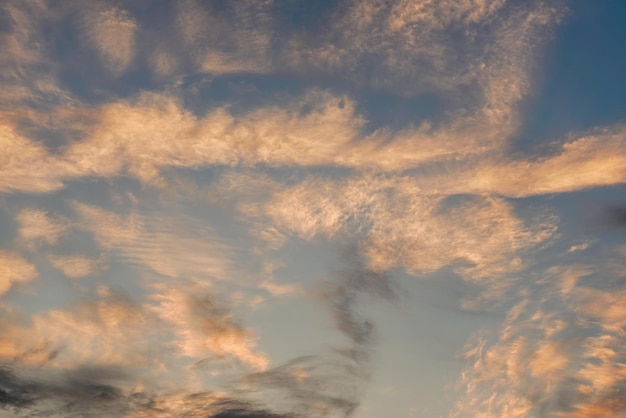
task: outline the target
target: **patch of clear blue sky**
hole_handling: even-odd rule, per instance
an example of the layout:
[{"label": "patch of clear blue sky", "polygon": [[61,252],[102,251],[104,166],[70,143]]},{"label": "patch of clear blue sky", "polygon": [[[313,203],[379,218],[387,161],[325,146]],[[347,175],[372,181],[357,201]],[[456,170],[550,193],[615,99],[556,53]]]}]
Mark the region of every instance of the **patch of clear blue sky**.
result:
[{"label": "patch of clear blue sky", "polygon": [[562,140],[569,132],[586,131],[596,127],[623,121],[626,114],[626,56],[625,52],[626,38],[626,2],[622,0],[604,0],[600,1],[574,0],[567,3],[569,11],[536,67],[534,81],[534,94],[529,97],[523,108],[523,124],[513,147],[518,151],[550,141]]}]

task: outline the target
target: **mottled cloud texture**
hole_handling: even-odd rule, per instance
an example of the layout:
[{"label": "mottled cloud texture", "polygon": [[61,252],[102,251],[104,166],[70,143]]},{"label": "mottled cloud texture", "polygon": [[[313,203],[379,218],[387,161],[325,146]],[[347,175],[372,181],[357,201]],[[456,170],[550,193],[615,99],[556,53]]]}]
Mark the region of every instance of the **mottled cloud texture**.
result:
[{"label": "mottled cloud texture", "polygon": [[[0,4],[0,315],[0,416],[33,416],[273,418],[372,417],[367,398],[377,390],[377,358],[388,356],[385,333],[373,318],[380,307],[403,303],[402,281],[455,280],[468,291],[454,301],[466,315],[486,312],[500,318],[456,348],[458,375],[446,385],[451,407],[435,416],[464,417],[626,417],[626,305],[623,201],[598,207],[601,227],[577,236],[564,198],[626,184],[626,127],[624,120],[550,137],[548,147],[520,146],[530,101],[538,92],[545,55],[569,11],[561,0],[510,2],[502,0],[377,0],[318,2],[270,0],[121,2],[5,1]],[[391,113],[404,105],[404,116]]]}]

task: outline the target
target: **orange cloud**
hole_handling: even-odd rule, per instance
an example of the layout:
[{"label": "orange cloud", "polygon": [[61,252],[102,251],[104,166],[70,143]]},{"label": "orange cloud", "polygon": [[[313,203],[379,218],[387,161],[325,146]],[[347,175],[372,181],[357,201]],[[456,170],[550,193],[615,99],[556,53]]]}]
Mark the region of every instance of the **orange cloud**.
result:
[{"label": "orange cloud", "polygon": [[82,221],[81,228],[92,233],[95,240],[103,249],[117,254],[141,272],[148,274],[152,277],[163,277],[208,283],[217,279],[231,278],[230,249],[225,245],[220,243],[220,239],[207,223],[183,217],[176,218],[155,214],[132,213],[125,217],[98,207],[75,202],[73,206]]},{"label": "orange cloud", "polygon": [[208,297],[199,297],[176,289],[161,287],[159,293],[153,296],[157,304],[153,308],[154,312],[163,320],[170,324],[171,328],[176,336],[174,343],[182,354],[198,361],[208,358],[220,359],[225,358],[231,358],[255,369],[262,370],[268,366],[269,360],[262,354],[253,352],[254,345],[253,334],[236,323],[229,312],[223,308],[214,300]]},{"label": "orange cloud", "polygon": [[97,259],[96,260],[81,256],[64,256],[52,255],[48,257],[52,265],[63,273],[67,277],[73,279],[87,277],[92,275],[96,275],[102,272],[103,268],[102,261]]},{"label": "orange cloud", "polygon": [[367,256],[371,269],[384,270],[401,265],[412,273],[421,274],[432,272],[446,265],[456,265],[465,277],[474,280],[496,277],[518,270],[523,264],[520,255],[550,237],[555,228],[550,220],[532,225],[526,225],[515,215],[513,206],[504,200],[493,198],[471,197],[456,199],[454,204],[441,195],[422,194],[419,186],[410,177],[366,177],[335,181],[311,178],[295,186],[282,189],[270,184],[266,190],[267,202],[258,206],[248,206],[244,196],[240,205],[241,210],[253,220],[259,220],[269,227],[278,229],[288,236],[295,235],[307,239],[317,236],[332,238],[340,234],[358,237],[362,249]]},{"label": "orange cloud", "polygon": [[112,73],[118,75],[124,72],[131,64],[135,54],[135,38],[138,27],[137,23],[123,10],[112,8],[95,7],[86,9],[84,19],[84,29],[98,52],[105,67],[109,69]]},{"label": "orange cloud", "polygon": [[35,245],[39,242],[45,241],[49,244],[55,244],[66,228],[64,224],[56,220],[51,219],[47,212],[34,209],[25,209],[20,211],[16,218],[19,225],[18,233],[19,237],[31,246]]},{"label": "orange cloud", "polygon": [[0,250],[0,296],[1,296],[8,292],[14,284],[27,282],[37,277],[37,271],[34,266],[15,253],[3,250]]}]

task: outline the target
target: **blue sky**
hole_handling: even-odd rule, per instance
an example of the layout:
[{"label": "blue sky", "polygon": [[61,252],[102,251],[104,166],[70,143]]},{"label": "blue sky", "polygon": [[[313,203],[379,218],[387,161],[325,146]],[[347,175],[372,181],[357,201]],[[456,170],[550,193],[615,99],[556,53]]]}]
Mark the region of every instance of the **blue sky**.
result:
[{"label": "blue sky", "polygon": [[626,5],[620,1],[503,0],[219,1],[6,1],[0,2],[0,249],[0,416],[205,417],[221,418],[536,417],[596,418],[625,416],[626,360],[626,124],[626,57]]}]

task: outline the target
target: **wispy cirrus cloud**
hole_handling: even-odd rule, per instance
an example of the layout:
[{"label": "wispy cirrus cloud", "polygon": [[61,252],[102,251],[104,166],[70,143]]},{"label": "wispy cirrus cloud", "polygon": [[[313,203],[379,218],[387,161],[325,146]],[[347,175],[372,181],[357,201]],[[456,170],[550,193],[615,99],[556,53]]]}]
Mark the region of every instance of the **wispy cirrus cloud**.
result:
[{"label": "wispy cirrus cloud", "polygon": [[78,255],[65,256],[63,255],[50,255],[49,258],[50,263],[57,269],[61,271],[66,277],[73,279],[88,277],[87,276],[100,274],[104,270],[105,266],[102,261],[98,259],[94,259]]},{"label": "wispy cirrus cloud", "polygon": [[126,217],[98,207],[77,202],[72,205],[82,221],[81,228],[93,233],[94,239],[103,249],[119,256],[126,262],[138,268],[140,272],[175,279],[194,281],[203,281],[208,284],[212,281],[229,278],[231,270],[230,261],[230,249],[222,244],[208,224],[184,218],[173,219],[166,216],[145,214],[132,212]]},{"label": "wispy cirrus cloud", "polygon": [[190,0],[179,3],[177,9],[176,26],[197,68],[203,72],[216,75],[232,73],[266,73],[271,71],[273,66],[270,48],[275,24],[270,14],[272,1],[244,1],[221,7],[216,3],[209,3]]}]

